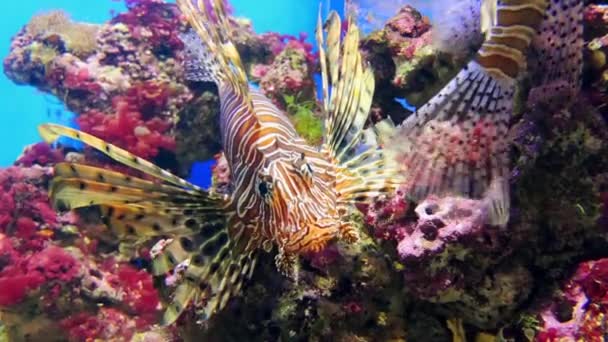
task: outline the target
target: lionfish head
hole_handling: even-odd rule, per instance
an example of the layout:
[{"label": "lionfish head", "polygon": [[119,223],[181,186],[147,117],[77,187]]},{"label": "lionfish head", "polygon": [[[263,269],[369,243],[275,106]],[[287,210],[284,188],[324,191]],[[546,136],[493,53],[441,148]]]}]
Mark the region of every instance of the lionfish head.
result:
[{"label": "lionfish head", "polygon": [[332,171],[324,161],[298,155],[297,157],[273,163],[259,176],[258,191],[264,198],[266,204],[270,209],[271,224],[280,247],[287,253],[298,254],[317,251],[325,247],[327,243],[339,235],[342,224],[339,211],[336,207],[336,199]]}]

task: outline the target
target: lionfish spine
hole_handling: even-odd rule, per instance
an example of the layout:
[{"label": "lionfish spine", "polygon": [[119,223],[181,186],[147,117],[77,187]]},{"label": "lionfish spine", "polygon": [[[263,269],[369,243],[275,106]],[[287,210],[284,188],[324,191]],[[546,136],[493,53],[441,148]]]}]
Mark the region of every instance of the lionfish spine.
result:
[{"label": "lionfish spine", "polygon": [[538,30],[545,15],[548,4],[547,0],[502,0],[497,3],[496,23],[490,31],[488,37],[479,50],[476,57],[477,63],[486,69],[488,73],[495,77],[513,79],[519,76],[526,68],[526,52]]}]

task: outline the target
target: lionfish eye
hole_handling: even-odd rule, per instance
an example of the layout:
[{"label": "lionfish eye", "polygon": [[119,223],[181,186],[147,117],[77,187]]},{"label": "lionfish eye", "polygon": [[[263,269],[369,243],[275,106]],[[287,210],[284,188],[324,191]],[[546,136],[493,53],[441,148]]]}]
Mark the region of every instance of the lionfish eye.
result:
[{"label": "lionfish eye", "polygon": [[267,182],[263,181],[261,181],[258,185],[258,189],[259,193],[263,196],[265,196],[268,194],[269,188]]},{"label": "lionfish eye", "polygon": [[257,187],[259,194],[263,197],[265,197],[269,194],[272,189],[272,180],[270,176],[263,176],[261,177]]}]

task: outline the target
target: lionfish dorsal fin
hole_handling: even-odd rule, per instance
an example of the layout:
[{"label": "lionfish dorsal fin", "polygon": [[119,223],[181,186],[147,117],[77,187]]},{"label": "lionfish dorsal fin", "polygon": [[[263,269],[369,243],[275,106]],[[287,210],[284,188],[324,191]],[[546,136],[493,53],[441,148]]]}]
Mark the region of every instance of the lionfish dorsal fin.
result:
[{"label": "lionfish dorsal fin", "polygon": [[[375,196],[389,192],[397,186],[396,168],[385,157],[380,147],[374,127],[365,128],[371,106],[375,85],[373,72],[368,63],[364,61],[359,49],[360,34],[357,24],[349,18],[345,34],[342,38],[342,23],[337,13],[331,12],[325,25],[323,26],[319,15],[316,34],[319,50],[324,98],[323,103],[326,114],[325,127],[326,131],[324,145],[337,166],[340,176],[335,189],[339,193],[338,204],[349,204],[367,202]],[[327,32],[325,41],[324,28]]]},{"label": "lionfish dorsal fin", "polygon": [[326,138],[325,143],[333,157],[338,161],[346,159],[361,140],[363,129],[368,117],[374,90],[374,78],[370,67],[364,62],[358,49],[359,39],[359,31],[355,22],[349,20],[346,34],[341,41],[341,26],[340,17],[335,12],[331,12],[326,24],[327,30],[327,40],[324,45],[320,18],[317,27],[317,37],[319,45],[320,55],[328,59],[322,61],[322,79],[324,83],[324,101],[327,118],[325,122],[326,132]]}]

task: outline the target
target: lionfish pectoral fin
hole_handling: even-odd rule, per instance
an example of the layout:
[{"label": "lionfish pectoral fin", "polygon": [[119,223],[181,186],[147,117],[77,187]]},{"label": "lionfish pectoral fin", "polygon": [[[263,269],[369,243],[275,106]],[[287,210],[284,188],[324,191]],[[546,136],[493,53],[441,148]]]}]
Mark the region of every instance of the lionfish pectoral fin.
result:
[{"label": "lionfish pectoral fin", "polygon": [[[385,146],[387,153],[400,162],[405,180],[403,191],[410,198],[418,202],[430,195],[455,195],[481,199],[495,180],[508,178],[509,171],[508,144],[507,137],[508,125],[512,110],[515,82],[507,80],[496,80],[473,60],[449,83],[433,98],[405,121]],[[501,212],[508,212],[508,186],[495,188],[494,198],[501,198]],[[493,217],[491,221],[505,221]]]},{"label": "lionfish pectoral fin", "polygon": [[344,222],[340,227],[339,229],[338,236],[339,239],[347,243],[352,244],[358,242],[360,239],[360,234],[358,228],[355,226],[350,222]]},{"label": "lionfish pectoral fin", "polygon": [[[338,167],[340,174],[336,188],[339,204],[349,204],[368,201],[376,195],[392,191],[399,182],[396,165],[383,153],[377,138],[377,131],[372,128],[365,129],[371,107],[375,84],[373,72],[370,66],[364,61],[359,49],[359,30],[354,20],[349,20],[346,34],[341,41],[341,19],[335,12],[331,12],[326,24],[327,41],[324,42],[324,30],[319,13],[316,36],[319,47],[324,99],[324,109],[327,114],[325,123],[326,137],[324,144]],[[382,129],[382,125],[377,128]]]},{"label": "lionfish pectoral fin", "polygon": [[283,248],[279,248],[279,250],[275,258],[275,264],[278,271],[285,276],[297,282],[298,278],[299,270],[299,260],[298,255],[294,253],[290,253],[286,252]]},{"label": "lionfish pectoral fin", "polygon": [[153,249],[153,259],[152,268],[155,275],[160,276],[172,273],[165,281],[175,287],[164,315],[163,324],[169,324],[176,320],[191,301],[207,318],[224,306],[230,297],[238,293],[244,281],[252,275],[256,257],[251,253],[239,252],[228,230],[228,217],[233,214],[226,209],[224,198],[214,196],[194,185],[147,161],[137,157],[122,149],[83,132],[57,125],[42,125],[40,130],[44,137],[49,142],[61,136],[67,136],[80,141],[107,154],[110,158],[142,171],[164,183],[155,182],[117,172],[80,164],[60,163],[55,166],[55,177],[51,182],[50,196],[56,208],[64,210],[94,206],[99,208],[102,220],[124,243],[137,243],[161,236],[169,238],[159,241]]},{"label": "lionfish pectoral fin", "polygon": [[528,67],[528,48],[538,37],[538,31],[543,29],[555,14],[561,18],[561,12],[569,7],[563,5],[575,0],[551,1],[549,11],[545,0],[535,0],[524,3],[506,2],[497,7],[496,24],[490,29],[488,37],[473,60],[433,98],[400,126],[397,133],[387,145],[391,153],[402,162],[407,183],[405,193],[418,202],[429,195],[456,195],[488,200],[489,206],[489,224],[506,225],[509,217],[509,144],[508,137],[509,123],[513,110],[516,81]]},{"label": "lionfish pectoral fin", "polygon": [[509,218],[510,198],[510,188],[509,179],[505,177],[495,177],[490,183],[486,192],[483,197],[487,204],[488,208],[488,224],[496,226],[505,226],[508,222]]},{"label": "lionfish pectoral fin", "polygon": [[255,253],[236,253],[235,242],[228,237],[228,230],[224,227],[212,233],[216,235],[201,237],[201,234],[181,237],[170,242],[161,253],[153,259],[153,270],[156,275],[162,275],[172,271],[171,275],[166,279],[166,285],[175,288],[163,316],[162,325],[168,325],[174,322],[191,302],[200,320],[205,320],[224,307],[231,298],[239,294],[245,281],[252,277],[256,261]]}]

